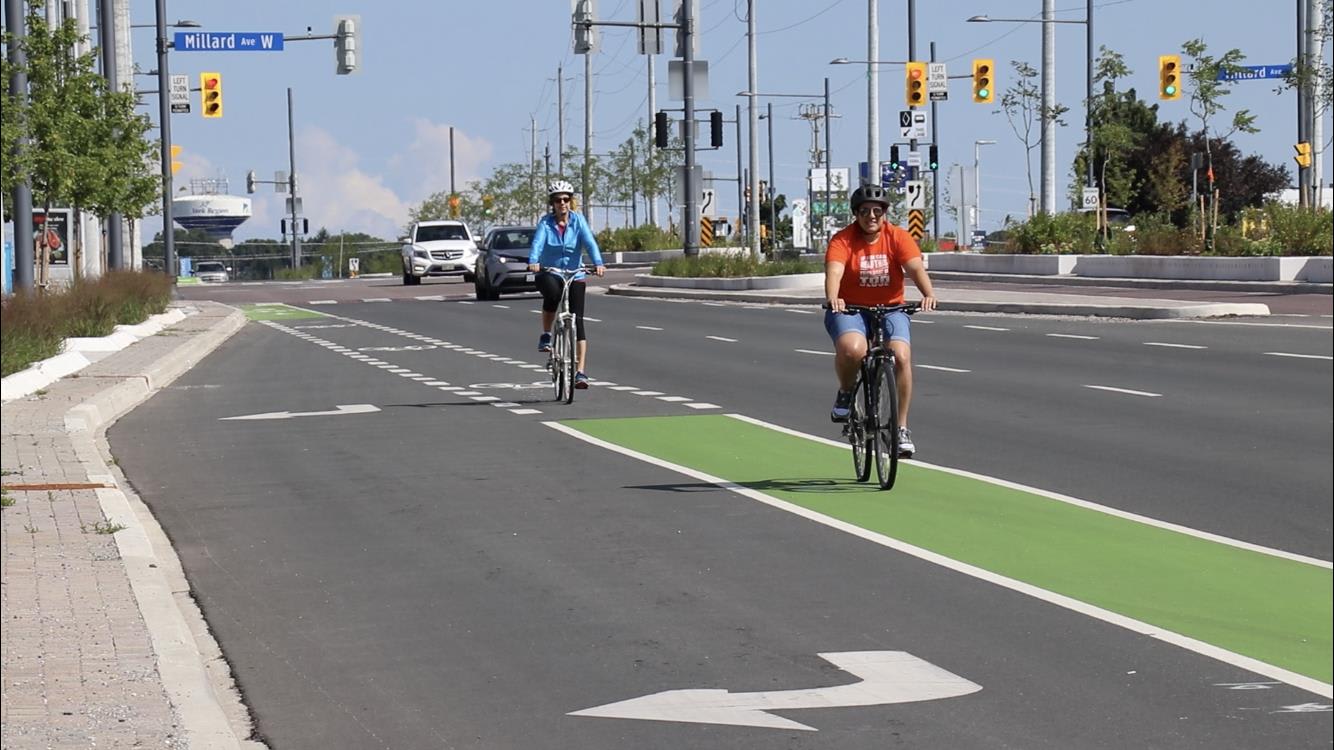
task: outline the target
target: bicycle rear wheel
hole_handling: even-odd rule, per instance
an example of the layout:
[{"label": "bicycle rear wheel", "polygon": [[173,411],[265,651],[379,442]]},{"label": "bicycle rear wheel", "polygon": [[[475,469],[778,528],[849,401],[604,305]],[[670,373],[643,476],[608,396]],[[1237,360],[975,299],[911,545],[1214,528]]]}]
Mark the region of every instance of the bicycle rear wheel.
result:
[{"label": "bicycle rear wheel", "polygon": [[874,377],[875,405],[874,427],[875,459],[878,480],[881,490],[891,489],[896,479],[899,452],[898,399],[893,357],[887,357],[876,361]]},{"label": "bicycle rear wheel", "polygon": [[867,432],[868,416],[871,413],[866,402],[866,389],[864,380],[859,373],[853,389],[849,412],[844,432],[852,447],[855,476],[858,482],[868,482],[871,469],[871,452],[873,448],[873,437]]},{"label": "bicycle rear wheel", "polygon": [[573,316],[564,327],[561,336],[564,354],[562,375],[563,389],[560,399],[566,404],[570,404],[574,400],[575,388],[575,380],[577,369],[577,348],[575,322]]},{"label": "bicycle rear wheel", "polygon": [[551,348],[548,363],[553,389],[553,398],[558,401],[564,399],[565,385],[565,356],[562,344],[564,340],[563,332],[564,327],[558,319],[551,329]]}]

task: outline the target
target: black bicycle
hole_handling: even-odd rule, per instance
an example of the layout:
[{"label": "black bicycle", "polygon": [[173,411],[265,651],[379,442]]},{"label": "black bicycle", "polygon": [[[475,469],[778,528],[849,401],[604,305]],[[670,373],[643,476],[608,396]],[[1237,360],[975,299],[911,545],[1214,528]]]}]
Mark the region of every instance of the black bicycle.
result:
[{"label": "black bicycle", "polygon": [[920,309],[919,302],[885,306],[846,306],[846,314],[866,314],[870,321],[867,353],[862,359],[853,390],[848,419],[842,433],[851,444],[857,482],[869,481],[872,453],[881,490],[892,489],[896,478],[899,455],[899,435],[898,424],[899,408],[894,354],[883,340],[883,323],[886,316],[899,310],[912,315]]}]

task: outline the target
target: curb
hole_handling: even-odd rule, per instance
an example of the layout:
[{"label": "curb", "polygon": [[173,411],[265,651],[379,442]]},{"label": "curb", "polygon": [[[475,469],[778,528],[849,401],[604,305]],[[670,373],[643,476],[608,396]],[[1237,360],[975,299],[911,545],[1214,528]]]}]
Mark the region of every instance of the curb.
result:
[{"label": "curb", "polygon": [[[114,536],[134,596],[151,639],[163,687],[180,718],[184,738],[189,748],[227,750],[265,747],[238,735],[238,728],[249,734],[250,718],[233,685],[230,672],[192,596],[174,548],[146,506],[119,471],[109,466],[110,449],[105,437],[106,428],[181,375],[239,330],[247,321],[240,311],[226,306],[227,312],[141,372],[124,374],[121,381],[66,411],[64,423],[76,455],[90,477],[112,487],[95,491],[107,521],[125,526]],[[210,317],[205,310],[189,318]]]},{"label": "curb", "polygon": [[981,283],[999,283],[1102,287],[1173,290],[1228,291],[1287,294],[1334,294],[1334,284],[1296,281],[1286,282],[1155,279],[1142,278],[1015,274],[941,270],[929,271],[932,281],[973,281]]}]

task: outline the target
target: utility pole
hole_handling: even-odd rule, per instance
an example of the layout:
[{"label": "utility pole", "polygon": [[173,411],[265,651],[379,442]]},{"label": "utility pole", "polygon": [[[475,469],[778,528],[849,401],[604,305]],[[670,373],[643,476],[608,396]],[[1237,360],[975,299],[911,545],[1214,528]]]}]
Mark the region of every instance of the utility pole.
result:
[{"label": "utility pole", "polygon": [[558,65],[557,78],[557,105],[558,135],[557,170],[558,174],[564,175],[565,125],[563,95],[563,66]]},{"label": "utility pole", "polygon": [[683,184],[685,195],[683,210],[683,253],[688,256],[697,256],[699,252],[700,210],[700,185],[696,184],[696,174],[694,84],[694,1],[683,0],[681,7],[682,26],[680,30],[683,52],[684,144],[685,150]]},{"label": "utility pole", "polygon": [[[101,47],[101,64],[108,91],[115,92],[119,90],[117,64],[115,52],[116,44],[114,13],[112,12],[113,0],[99,0],[99,24],[98,31]],[[122,238],[123,216],[118,212],[112,212],[105,217],[107,242],[107,270],[118,269],[124,267]]]},{"label": "utility pole", "polygon": [[[758,116],[756,96],[748,97],[749,180],[746,230],[750,245],[751,257],[756,260],[760,259],[761,251],[758,208],[761,198],[759,193],[758,144],[757,140]],[[756,0],[749,0],[747,14],[748,60],[748,92],[758,92],[757,73],[756,24]],[[740,128],[738,123],[738,141],[740,133]],[[738,157],[740,154],[740,147],[738,143]]]},{"label": "utility pole", "polygon": [[1043,0],[1042,47],[1041,98],[1042,103],[1041,120],[1041,193],[1040,210],[1049,215],[1054,213],[1055,193],[1055,103],[1054,0]]},{"label": "utility pole", "polygon": [[[651,133],[656,107],[655,54],[646,54],[647,66],[648,98],[648,126]],[[645,194],[645,198],[647,206],[647,222],[656,227],[658,223],[657,210],[657,196],[651,192],[653,183],[649,181],[649,186]],[[652,151],[651,146],[646,156],[646,165],[652,157]]]},{"label": "utility pole", "polygon": [[166,34],[166,0],[157,0],[155,5],[159,116],[162,204],[162,232],[164,251],[164,271],[173,280],[177,277],[176,254],[174,242],[173,177],[172,168],[169,86],[168,45]]},{"label": "utility pole", "polygon": [[289,86],[287,93],[289,142],[289,185],[291,208],[290,213],[292,244],[292,269],[298,269],[301,265],[301,233],[297,223],[299,213],[298,182],[295,164],[294,127],[293,108],[293,92]]},{"label": "utility pole", "polygon": [[[939,197],[939,171],[937,170],[931,173],[933,194],[931,206],[932,210],[932,233],[933,241],[939,243],[940,231],[939,224],[940,220]],[[937,110],[937,102],[933,99],[931,103],[931,143],[936,145],[940,143]],[[929,44],[930,62],[936,62],[936,42],[932,40]]]},{"label": "utility pole", "polygon": [[592,105],[592,78],[591,53],[584,55],[584,80],[585,84],[584,101],[585,116],[584,125],[584,152],[581,173],[581,198],[587,215],[591,219],[591,205],[592,199],[589,182],[590,178],[590,170],[593,114]]},{"label": "utility pole", "polygon": [[871,183],[879,183],[878,155],[879,151],[878,115],[879,105],[879,66],[875,63],[879,60],[878,27],[878,0],[868,0],[868,46],[867,61],[868,97],[868,148],[867,152],[868,178]]}]

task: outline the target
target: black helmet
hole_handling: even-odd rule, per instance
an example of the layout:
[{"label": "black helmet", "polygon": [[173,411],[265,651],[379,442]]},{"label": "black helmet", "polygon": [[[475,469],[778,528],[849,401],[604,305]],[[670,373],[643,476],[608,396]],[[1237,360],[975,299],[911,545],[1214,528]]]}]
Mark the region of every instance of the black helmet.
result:
[{"label": "black helmet", "polygon": [[854,191],[850,198],[851,209],[855,213],[863,203],[872,202],[881,204],[886,209],[889,207],[890,203],[885,191],[880,186],[871,184],[861,186]]}]

